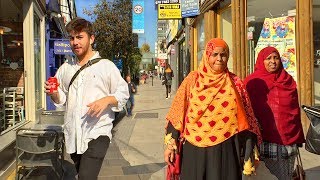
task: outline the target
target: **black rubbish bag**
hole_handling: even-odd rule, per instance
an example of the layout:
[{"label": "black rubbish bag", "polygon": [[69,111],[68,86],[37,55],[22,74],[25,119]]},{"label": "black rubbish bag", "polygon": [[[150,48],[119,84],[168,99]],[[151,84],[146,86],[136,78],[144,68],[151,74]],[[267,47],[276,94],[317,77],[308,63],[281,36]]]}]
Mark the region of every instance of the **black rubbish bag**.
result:
[{"label": "black rubbish bag", "polygon": [[310,152],[316,154],[320,155],[320,106],[305,106],[303,105],[302,107],[308,117],[311,122],[307,133],[306,140],[305,149]]}]

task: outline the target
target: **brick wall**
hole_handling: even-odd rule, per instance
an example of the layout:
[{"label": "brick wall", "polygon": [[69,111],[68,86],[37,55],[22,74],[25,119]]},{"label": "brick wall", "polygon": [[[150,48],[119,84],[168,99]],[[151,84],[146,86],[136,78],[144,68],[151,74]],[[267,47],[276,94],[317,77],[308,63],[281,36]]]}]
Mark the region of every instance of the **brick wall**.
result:
[{"label": "brick wall", "polygon": [[0,88],[9,87],[24,87],[24,79],[23,68],[19,68],[15,70],[12,69],[7,67],[1,67],[0,70]]}]

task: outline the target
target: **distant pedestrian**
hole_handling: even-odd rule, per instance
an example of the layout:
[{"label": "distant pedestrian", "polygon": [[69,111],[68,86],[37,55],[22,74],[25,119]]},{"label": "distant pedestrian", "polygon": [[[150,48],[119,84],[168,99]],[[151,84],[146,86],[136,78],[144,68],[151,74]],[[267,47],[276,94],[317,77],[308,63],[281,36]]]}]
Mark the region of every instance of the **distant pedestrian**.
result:
[{"label": "distant pedestrian", "polygon": [[300,114],[300,108],[298,98],[297,85],[293,78],[284,68],[281,62],[279,51],[273,47],[266,47],[259,52],[255,67],[255,71],[244,80],[252,105],[255,115],[261,125],[263,142],[260,147],[260,152],[261,158],[271,173],[281,180],[291,180],[293,175],[295,159],[299,152],[298,147],[302,147],[302,143],[305,142]]},{"label": "distant pedestrian", "polygon": [[[92,50],[92,44],[95,38],[92,23],[82,18],[74,18],[66,26],[72,51],[77,57],[67,61],[59,68],[55,76],[60,84],[57,90],[50,92],[50,85],[48,81],[45,82],[45,91],[51,98],[57,107],[67,105],[64,122],[64,131],[66,148],[66,152],[70,154],[71,158],[74,162],[78,178],[82,180],[96,180],[101,167],[112,137],[113,122],[115,114],[111,108],[114,107],[123,107],[126,103],[129,97],[128,86],[124,79],[122,78],[118,69],[111,61],[101,58],[98,51]],[[82,71],[78,71],[81,67],[85,67]]]},{"label": "distant pedestrian", "polygon": [[132,116],[132,111],[134,107],[134,95],[136,92],[136,88],[135,84],[131,81],[131,79],[130,75],[127,75],[126,78],[126,80],[128,84],[129,94],[130,96],[127,102],[127,106],[126,104],[127,110],[127,116]]},{"label": "distant pedestrian", "polygon": [[166,99],[170,98],[171,97],[171,93],[172,79],[174,77],[173,70],[171,68],[170,64],[168,64],[167,63],[166,68],[164,72],[164,75],[163,76],[166,88]]}]

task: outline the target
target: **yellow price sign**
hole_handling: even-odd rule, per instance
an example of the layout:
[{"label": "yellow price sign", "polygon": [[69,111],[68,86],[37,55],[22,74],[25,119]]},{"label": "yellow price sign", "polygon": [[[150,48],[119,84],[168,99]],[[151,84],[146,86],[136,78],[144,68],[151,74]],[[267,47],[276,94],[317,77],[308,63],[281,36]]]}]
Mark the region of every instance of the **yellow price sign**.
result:
[{"label": "yellow price sign", "polygon": [[162,20],[163,19],[181,19],[181,5],[179,4],[158,4],[158,19]]}]

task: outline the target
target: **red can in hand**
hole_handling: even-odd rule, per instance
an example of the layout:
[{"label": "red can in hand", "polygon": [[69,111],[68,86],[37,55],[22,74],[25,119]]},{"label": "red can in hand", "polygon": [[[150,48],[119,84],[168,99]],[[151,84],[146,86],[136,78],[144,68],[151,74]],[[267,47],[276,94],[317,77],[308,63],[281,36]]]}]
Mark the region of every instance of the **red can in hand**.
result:
[{"label": "red can in hand", "polygon": [[50,93],[54,93],[52,92],[57,90],[59,85],[58,81],[56,77],[49,77],[48,81],[50,86]]}]

